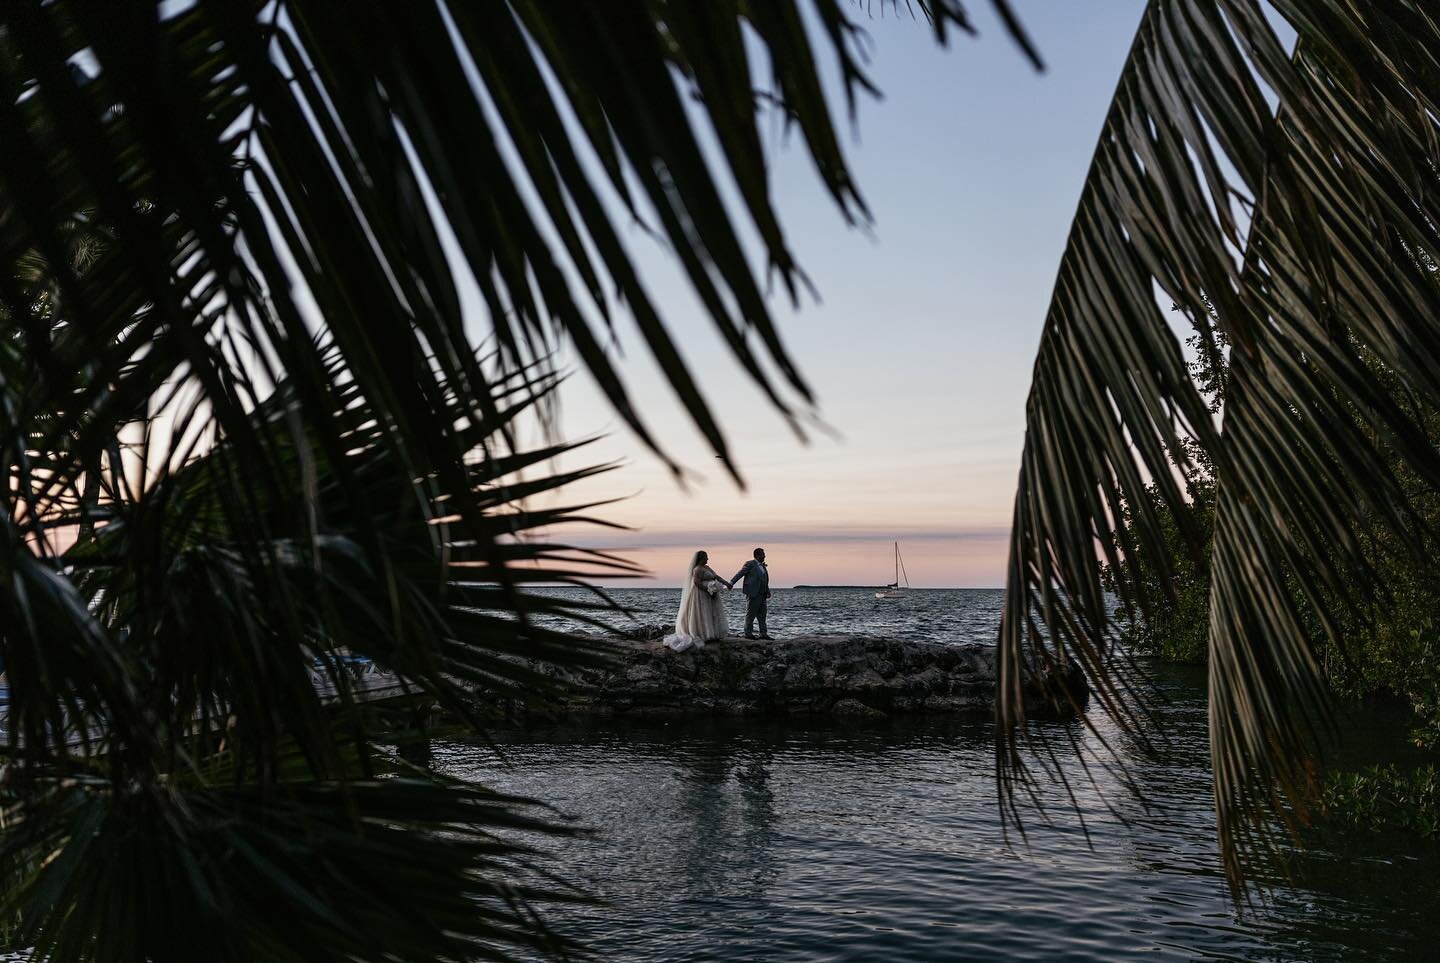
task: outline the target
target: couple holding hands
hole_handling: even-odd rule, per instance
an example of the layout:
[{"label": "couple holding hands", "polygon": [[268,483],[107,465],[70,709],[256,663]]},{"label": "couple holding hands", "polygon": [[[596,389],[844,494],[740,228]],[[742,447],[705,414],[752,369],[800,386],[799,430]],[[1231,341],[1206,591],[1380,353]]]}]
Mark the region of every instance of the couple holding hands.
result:
[{"label": "couple holding hands", "polygon": [[[665,637],[664,644],[675,651],[703,647],[706,642],[726,639],[729,632],[722,591],[734,588],[736,582],[742,582],[742,591],[747,598],[745,637],[749,639],[769,639],[766,623],[766,607],[770,594],[764,548],[755,548],[752,560],[746,562],[731,580],[723,580],[709,565],[708,553],[699,550],[691,559],[676,620],[674,633]],[[760,635],[753,635],[753,625],[758,618]]]}]

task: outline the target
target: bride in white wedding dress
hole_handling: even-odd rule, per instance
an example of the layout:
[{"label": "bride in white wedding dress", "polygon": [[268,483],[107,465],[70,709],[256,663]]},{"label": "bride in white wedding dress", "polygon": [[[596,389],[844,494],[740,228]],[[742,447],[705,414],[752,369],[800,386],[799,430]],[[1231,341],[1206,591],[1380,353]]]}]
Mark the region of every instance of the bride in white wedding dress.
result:
[{"label": "bride in white wedding dress", "polygon": [[724,606],[722,590],[729,589],[731,584],[716,574],[708,565],[708,553],[699,550],[691,559],[677,616],[674,633],[664,638],[664,645],[676,651],[703,647],[706,641],[722,640],[728,636],[728,622]]}]

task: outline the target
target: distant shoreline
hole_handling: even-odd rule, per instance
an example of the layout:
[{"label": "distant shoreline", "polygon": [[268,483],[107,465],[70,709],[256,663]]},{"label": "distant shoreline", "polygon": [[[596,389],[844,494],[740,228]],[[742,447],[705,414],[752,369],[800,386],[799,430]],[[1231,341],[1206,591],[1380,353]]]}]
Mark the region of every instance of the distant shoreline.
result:
[{"label": "distant shoreline", "polygon": [[[795,590],[856,590],[875,591],[887,589],[888,585],[816,585],[802,584],[789,587]],[[904,591],[1001,591],[1004,587],[956,587],[910,586]]]},{"label": "distant shoreline", "polygon": [[[792,586],[776,586],[775,591],[810,590],[837,590],[876,591],[886,589],[885,585],[817,585],[805,584]],[[598,586],[604,589],[614,589],[632,591],[669,591],[682,589],[680,585],[648,585],[619,584]],[[911,587],[908,591],[919,592],[942,591],[1002,591],[1004,586],[962,586],[960,587]],[[544,587],[584,590],[572,585],[548,585]]]},{"label": "distant shoreline", "polygon": [[800,584],[792,587],[793,589],[802,590],[817,590],[850,589],[878,590],[886,587],[878,585],[818,585]]}]

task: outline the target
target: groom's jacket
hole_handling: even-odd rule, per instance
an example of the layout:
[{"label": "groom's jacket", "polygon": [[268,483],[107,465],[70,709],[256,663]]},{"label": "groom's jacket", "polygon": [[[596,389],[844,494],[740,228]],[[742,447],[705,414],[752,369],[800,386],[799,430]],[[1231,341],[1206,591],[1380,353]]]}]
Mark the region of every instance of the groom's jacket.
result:
[{"label": "groom's jacket", "polygon": [[741,569],[731,581],[744,578],[742,589],[743,594],[752,598],[758,597],[763,598],[768,592],[768,570],[764,564],[752,559],[744,564]]}]

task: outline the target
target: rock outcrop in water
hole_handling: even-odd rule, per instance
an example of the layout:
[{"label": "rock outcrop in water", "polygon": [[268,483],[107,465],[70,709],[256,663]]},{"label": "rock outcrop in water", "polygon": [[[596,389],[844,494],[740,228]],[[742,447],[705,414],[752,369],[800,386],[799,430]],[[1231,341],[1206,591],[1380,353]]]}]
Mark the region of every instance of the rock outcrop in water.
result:
[{"label": "rock outcrop in water", "polygon": [[[878,718],[899,713],[992,713],[996,699],[996,654],[992,646],[905,641],[865,635],[813,635],[759,642],[735,638],[681,654],[660,645],[662,630],[636,633],[629,639],[613,639],[617,656],[611,667],[567,672],[536,666],[565,683],[566,695],[550,710],[565,714],[607,714],[641,716],[708,714],[822,713],[841,716]],[[1072,711],[1063,693],[1068,691],[1083,701],[1087,690],[1082,673],[1072,663],[1067,672],[1026,686],[1027,711],[1042,715],[1062,715]],[[525,706],[509,707],[523,714]]]}]

